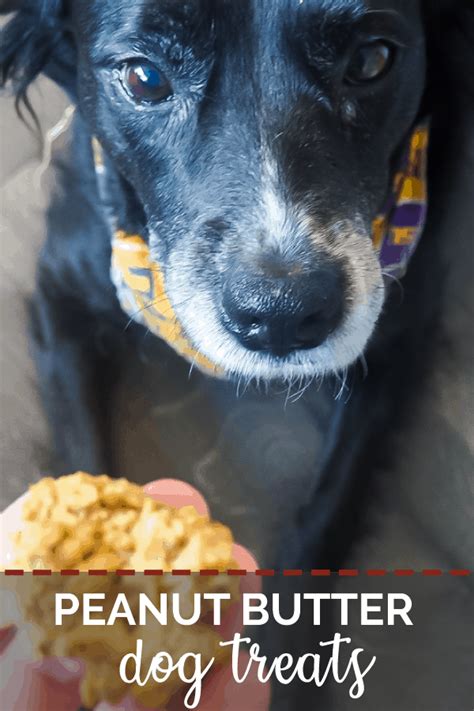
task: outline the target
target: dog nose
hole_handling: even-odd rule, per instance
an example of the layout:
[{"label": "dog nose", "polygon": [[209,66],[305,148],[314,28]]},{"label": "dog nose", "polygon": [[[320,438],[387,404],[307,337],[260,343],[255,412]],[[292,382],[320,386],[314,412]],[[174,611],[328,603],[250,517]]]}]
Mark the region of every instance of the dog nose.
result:
[{"label": "dog nose", "polygon": [[252,275],[237,270],[225,285],[222,304],[224,325],[247,349],[258,351],[266,351],[281,357],[293,351],[314,348],[322,344],[341,321],[344,301],[344,281],[342,269],[333,264],[302,272],[276,277]]}]

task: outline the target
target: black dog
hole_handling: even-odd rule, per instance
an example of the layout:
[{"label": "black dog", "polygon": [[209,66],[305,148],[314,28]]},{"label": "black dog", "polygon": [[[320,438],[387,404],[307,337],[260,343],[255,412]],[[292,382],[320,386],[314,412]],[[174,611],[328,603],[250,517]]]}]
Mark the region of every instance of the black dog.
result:
[{"label": "black dog", "polygon": [[[446,68],[449,51],[439,52],[438,27],[452,24],[462,3],[413,0],[122,0],[18,0],[7,7],[16,12],[3,31],[1,50],[2,82],[13,81],[19,100],[26,100],[27,87],[41,70],[59,82],[78,105],[72,150],[65,167],[62,193],[50,207],[48,240],[41,257],[34,320],[38,368],[63,470],[109,471],[104,431],[106,392],[113,379],[113,340],[104,351],[97,344],[109,330],[120,335],[128,318],[121,312],[110,278],[111,236],[105,213],[111,210],[122,227],[146,236],[153,256],[164,268],[168,294],[182,325],[200,351],[239,380],[306,380],[345,370],[366,351],[369,376],[364,380],[355,372],[350,401],[333,403],[333,425],[315,503],[310,502],[298,522],[298,551],[289,544],[285,553],[290,563],[336,567],[342,561],[371,473],[386,453],[387,433],[406,408],[421,370],[429,364],[429,334],[435,326],[440,279],[435,244],[422,244],[407,275],[403,305],[387,286],[370,240],[371,222],[384,203],[408,134],[418,119],[433,114],[435,141],[438,87],[455,90]],[[108,166],[107,207],[99,200],[91,144],[94,135],[104,147]]]}]

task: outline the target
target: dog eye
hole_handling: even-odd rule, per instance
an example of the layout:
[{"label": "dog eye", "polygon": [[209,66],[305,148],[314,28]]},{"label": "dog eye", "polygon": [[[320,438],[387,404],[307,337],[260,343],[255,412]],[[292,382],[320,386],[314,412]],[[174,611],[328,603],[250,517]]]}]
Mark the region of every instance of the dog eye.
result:
[{"label": "dog eye", "polygon": [[122,69],[122,83],[125,89],[131,98],[138,103],[153,103],[161,101],[167,98],[173,93],[170,83],[164,74],[153,64],[145,60],[138,60],[125,63]]},{"label": "dog eye", "polygon": [[355,84],[359,84],[369,82],[380,78],[387,73],[391,66],[394,55],[394,47],[387,43],[382,41],[374,41],[360,46],[353,55],[346,72],[345,78],[348,83]]}]

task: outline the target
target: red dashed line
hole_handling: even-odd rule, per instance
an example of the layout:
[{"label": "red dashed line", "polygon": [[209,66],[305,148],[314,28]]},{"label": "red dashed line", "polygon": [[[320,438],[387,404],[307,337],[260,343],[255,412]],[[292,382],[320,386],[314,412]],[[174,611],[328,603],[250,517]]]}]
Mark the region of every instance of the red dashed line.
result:
[{"label": "red dashed line", "polygon": [[[133,569],[119,569],[109,571],[105,569],[91,569],[83,572],[78,569],[63,569],[57,572],[62,576],[78,576],[82,572],[91,576],[104,576],[110,574],[115,574],[119,576],[131,576],[142,573],[148,576],[161,576],[167,573],[176,576],[189,576],[195,574],[206,577],[222,575],[235,576],[245,576],[249,574],[254,574],[261,577],[273,577],[280,574],[285,577],[299,577],[308,574],[314,577],[329,577],[334,573],[340,577],[356,577],[360,575],[365,575],[369,577],[380,577],[391,575],[398,577],[407,577],[418,575],[425,577],[439,577],[445,575],[456,577],[466,577],[471,575],[472,571],[468,569],[453,569],[446,571],[439,569],[430,569],[426,568],[419,571],[412,569],[395,569],[391,571],[387,569],[368,569],[364,571],[357,569],[341,569],[334,571],[327,569],[314,569],[307,571],[300,569],[258,569],[254,571],[249,571],[242,569],[229,569],[222,571],[215,569],[202,569],[196,572],[186,569],[175,569],[167,572],[160,569],[146,569],[142,571],[137,571]],[[51,576],[54,572],[50,569],[35,569],[31,571],[20,569],[6,569],[1,572],[6,576],[22,576],[29,571],[34,576]]]}]

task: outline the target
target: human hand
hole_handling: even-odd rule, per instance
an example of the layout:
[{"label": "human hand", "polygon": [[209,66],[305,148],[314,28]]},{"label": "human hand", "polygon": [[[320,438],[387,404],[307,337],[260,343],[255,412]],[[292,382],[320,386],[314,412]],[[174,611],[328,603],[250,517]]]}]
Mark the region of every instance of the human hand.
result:
[{"label": "human hand", "polygon": [[[7,711],[74,711],[81,707],[79,689],[83,666],[77,659],[47,659],[40,661],[32,661],[32,653],[27,636],[22,630],[11,627],[0,628],[0,659],[2,666],[0,681],[1,708]],[[198,711],[268,711],[270,700],[270,691],[268,685],[261,684],[254,675],[250,674],[243,685],[234,680],[230,667],[223,667],[211,672],[204,686]],[[156,500],[175,507],[193,505],[199,513],[208,513],[207,504],[199,492],[186,483],[170,479],[152,482],[145,487],[145,491]],[[0,517],[0,567],[11,567],[12,553],[10,540],[11,534],[21,526],[21,513],[24,497],[20,497]],[[231,639],[235,633],[241,630],[241,603],[237,603],[228,610],[223,619],[220,631],[224,639]],[[257,563],[248,550],[235,543],[233,557],[240,568],[250,571],[257,569]],[[128,697],[116,707],[106,703],[99,704],[94,711],[146,711]],[[241,581],[241,592],[258,592],[258,582],[255,576],[242,576]],[[184,708],[181,698],[177,697],[172,700],[165,711],[177,711]]]}]

